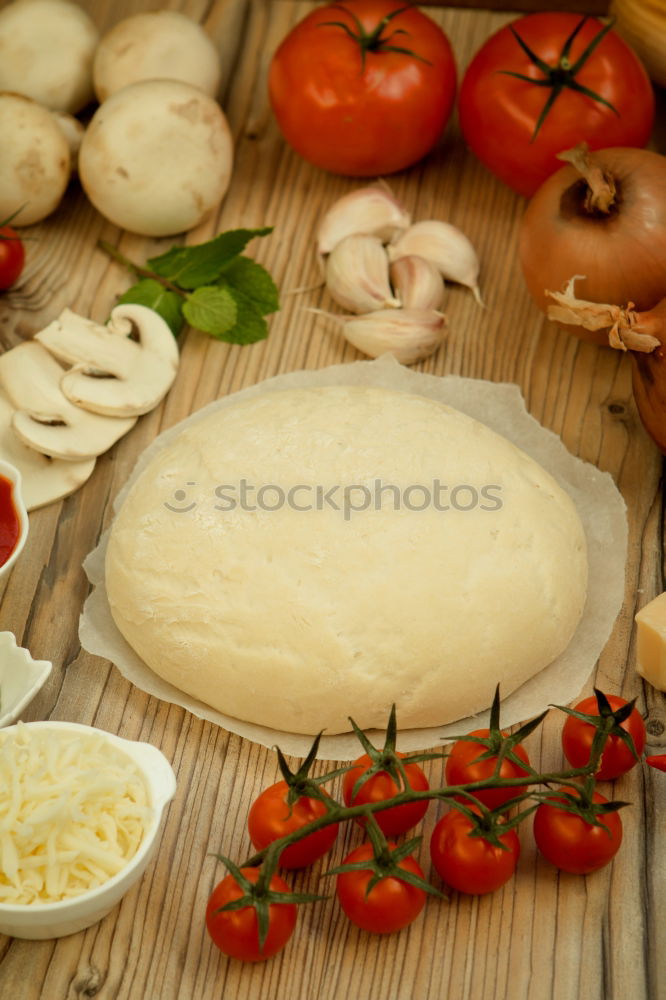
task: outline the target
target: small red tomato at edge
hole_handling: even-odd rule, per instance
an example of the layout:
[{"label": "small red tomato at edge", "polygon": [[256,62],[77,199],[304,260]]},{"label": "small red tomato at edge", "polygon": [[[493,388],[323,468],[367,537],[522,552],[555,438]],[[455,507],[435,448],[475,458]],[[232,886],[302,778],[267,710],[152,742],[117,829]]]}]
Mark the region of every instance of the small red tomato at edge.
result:
[{"label": "small red tomato at edge", "polygon": [[[592,744],[596,730],[594,725],[572,716],[568,716],[563,727],[561,736],[563,750],[567,760],[574,767],[585,767],[589,761]],[[639,762],[621,737],[612,733],[608,735],[600,761],[600,765],[595,775],[596,780],[611,780],[619,777],[633,768]],[[632,738],[638,757],[642,754],[646,739],[645,725],[639,712],[634,708],[629,716],[621,724],[621,728],[627,732]],[[596,695],[584,699],[575,706],[576,711],[589,715],[600,715]],[[613,711],[626,705],[627,701],[619,696],[605,695]]]},{"label": "small red tomato at edge", "polygon": [[480,895],[496,891],[512,877],[516,869],[520,855],[520,842],[515,830],[509,830],[499,837],[505,848],[494,845],[482,837],[470,836],[474,822],[458,809],[453,808],[435,825],[430,842],[430,852],[433,865],[444,882],[452,888],[467,894]]},{"label": "small red tomato at edge", "polygon": [[[380,770],[363,783],[355,795],[352,794],[357,780],[373,765],[370,757],[364,754],[355,761],[353,769],[346,773],[343,780],[343,797],[347,806],[353,806],[384,801],[397,795],[402,789],[387,771]],[[381,830],[388,836],[396,836],[413,828],[419,823],[425,814],[429,804],[428,800],[424,800],[388,808],[374,813],[374,817]],[[425,774],[419,764],[406,762],[404,766],[409,786],[416,791],[428,791],[429,784]],[[396,753],[397,757],[404,759],[404,754]]]},{"label": "small red tomato at edge", "polygon": [[[288,786],[286,781],[279,781],[262,792],[254,802],[248,815],[248,830],[252,843],[257,850],[262,850],[275,840],[295,831],[326,814],[326,805],[315,798],[301,796],[291,805],[287,802]],[[330,850],[338,833],[338,824],[332,824],[283,849],[280,858],[280,866],[289,869],[303,868],[315,862]]]},{"label": "small red tomato at edge", "polygon": [[[547,860],[560,870],[573,874],[589,874],[607,865],[619,850],[623,834],[622,820],[618,812],[603,813],[598,817],[603,826],[591,825],[582,816],[564,810],[546,801],[537,808],[534,817],[533,833],[538,849]],[[593,793],[593,803],[604,804],[609,801],[599,793]],[[566,801],[556,794],[551,797],[555,801]],[[563,788],[562,792],[571,791]]]},{"label": "small red tomato at edge", "polygon": [[[262,961],[274,956],[285,946],[293,932],[297,917],[297,905],[289,903],[271,903],[269,910],[269,929],[263,948],[260,949],[257,913],[252,905],[235,910],[216,912],[227,903],[239,898],[245,894],[231,873],[225,877],[215,888],[208,901],[205,918],[208,932],[215,945],[228,956],[250,962]],[[270,882],[270,889],[279,892],[292,892],[290,887],[279,875],[274,875]],[[259,868],[244,868],[240,871],[249,881],[256,882],[259,876]]]},{"label": "small red tomato at edge", "polygon": [[[458,740],[453,746],[446,762],[445,772],[446,780],[449,785],[460,785],[490,779],[494,773],[497,759],[497,755],[485,756],[489,748],[481,743],[473,741],[473,737],[489,738],[490,733],[489,729],[480,729],[469,733],[470,739]],[[527,792],[527,786],[515,786],[513,787],[482,790],[472,792],[477,799],[489,809],[499,808],[511,799]],[[529,773],[515,762],[505,757],[501,765],[499,776],[504,779],[517,779]],[[513,748],[514,755],[529,766],[528,754],[520,743]],[[508,735],[503,732],[502,736]]]},{"label": "small red tomato at edge", "polygon": [[22,273],[25,261],[25,252],[23,243],[17,232],[11,227],[7,225],[0,225],[0,291],[9,289]]},{"label": "small red tomato at edge", "polygon": [[[367,887],[374,874],[372,870],[363,868],[337,874],[336,893],[342,909],[350,920],[364,930],[375,933],[384,934],[396,932],[414,921],[424,907],[426,894],[425,890],[401,880],[398,876],[388,875],[380,879],[367,894]],[[374,859],[372,844],[368,841],[351,852],[344,860],[345,864]],[[425,874],[411,854],[399,862],[400,868],[422,879]],[[396,844],[388,843],[388,849],[393,850]]]}]

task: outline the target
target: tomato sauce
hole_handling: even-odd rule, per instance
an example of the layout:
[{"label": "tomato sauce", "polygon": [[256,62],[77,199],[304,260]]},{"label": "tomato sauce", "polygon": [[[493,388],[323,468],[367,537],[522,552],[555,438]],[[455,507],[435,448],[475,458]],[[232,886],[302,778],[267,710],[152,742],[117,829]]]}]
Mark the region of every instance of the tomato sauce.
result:
[{"label": "tomato sauce", "polygon": [[15,548],[19,538],[20,530],[19,516],[14,503],[13,494],[13,485],[6,477],[0,476],[0,567],[7,561]]}]

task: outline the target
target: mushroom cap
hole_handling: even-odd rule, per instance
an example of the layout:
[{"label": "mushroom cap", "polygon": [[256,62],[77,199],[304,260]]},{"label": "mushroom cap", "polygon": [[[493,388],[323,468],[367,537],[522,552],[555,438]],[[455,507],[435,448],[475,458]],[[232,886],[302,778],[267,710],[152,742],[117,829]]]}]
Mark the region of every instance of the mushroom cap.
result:
[{"label": "mushroom cap", "polygon": [[121,21],[103,36],[96,51],[93,66],[93,83],[97,98],[101,103],[117,91],[130,84],[146,79],[167,78],[182,81],[198,87],[211,96],[216,96],[221,76],[220,58],[214,44],[199,24],[180,12],[171,10],[159,10],[135,14]]},{"label": "mushroom cap", "polygon": [[16,0],[0,11],[0,90],[9,90],[27,95],[50,109],[76,113],[93,99],[92,65],[99,34],[89,15],[79,6],[66,0]]},{"label": "mushroom cap", "polygon": [[6,218],[22,206],[12,223],[21,226],[40,221],[56,209],[66,189],[70,175],[71,157],[68,142],[56,119],[49,110],[27,97],[12,93],[0,93],[0,135],[2,139],[2,154],[0,158],[0,218]]},{"label": "mushroom cap", "polygon": [[233,142],[225,115],[215,100],[196,87],[173,80],[148,80],[129,85],[113,95],[98,108],[86,131],[79,154],[79,175],[87,196],[100,213],[113,223],[132,232],[147,236],[167,236],[189,230],[200,224],[216,209],[226,192],[230,180],[233,154]]}]

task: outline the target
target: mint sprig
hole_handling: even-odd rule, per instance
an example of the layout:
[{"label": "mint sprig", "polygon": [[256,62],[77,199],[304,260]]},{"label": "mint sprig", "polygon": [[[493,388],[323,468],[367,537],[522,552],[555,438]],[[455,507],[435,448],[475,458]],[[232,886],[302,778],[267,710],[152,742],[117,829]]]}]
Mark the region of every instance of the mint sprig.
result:
[{"label": "mint sprig", "polygon": [[204,243],[191,246],[175,246],[141,266],[130,260],[115,247],[101,240],[99,246],[141,279],[119,297],[119,302],[145,305],[158,313],[167,323],[175,336],[179,335],[185,323],[220,340],[237,344],[249,344],[267,338],[268,329],[265,317],[279,309],[279,295],[273,279],[264,267],[241,253],[253,238],[271,234],[272,226],[253,229],[239,229],[227,231]]}]

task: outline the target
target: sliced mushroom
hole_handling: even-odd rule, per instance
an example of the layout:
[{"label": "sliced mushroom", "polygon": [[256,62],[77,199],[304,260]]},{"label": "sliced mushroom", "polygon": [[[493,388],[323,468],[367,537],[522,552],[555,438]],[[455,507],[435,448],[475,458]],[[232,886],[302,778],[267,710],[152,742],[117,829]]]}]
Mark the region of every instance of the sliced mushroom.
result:
[{"label": "sliced mushroom", "polygon": [[16,410],[12,419],[12,427],[22,442],[43,454],[71,461],[78,461],[97,456],[107,450],[134,425],[135,419],[109,418],[90,413],[72,404],[64,395],[60,387],[64,372],[59,363],[37,342],[29,341],[14,348],[0,356],[0,383]]},{"label": "sliced mushroom", "polygon": [[164,320],[154,311],[144,306],[132,304],[120,304],[113,309],[108,325],[102,326],[86,319],[65,308],[60,317],[36,335],[36,339],[59,360],[74,366],[62,376],[61,389],[71,402],[93,413],[116,417],[138,416],[152,410],[164,396],[172,384],[178,368],[179,354],[173,334]]},{"label": "sliced mushroom", "polygon": [[28,512],[70,495],[86,482],[94,470],[95,464],[94,458],[76,462],[51,458],[38,452],[24,444],[18,437],[11,426],[15,411],[4,391],[0,390],[0,458],[16,467],[21,473],[23,498]]}]

